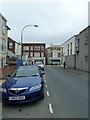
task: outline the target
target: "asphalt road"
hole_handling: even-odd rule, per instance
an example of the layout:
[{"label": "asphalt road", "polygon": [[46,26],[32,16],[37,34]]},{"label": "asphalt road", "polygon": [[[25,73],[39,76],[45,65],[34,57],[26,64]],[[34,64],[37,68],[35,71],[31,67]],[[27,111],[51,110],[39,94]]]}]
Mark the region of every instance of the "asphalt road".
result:
[{"label": "asphalt road", "polygon": [[2,117],[5,118],[88,118],[88,80],[84,78],[79,77],[74,74],[66,69],[60,68],[62,67],[49,66],[45,66],[45,96],[44,100],[40,100],[36,102],[32,103],[25,104],[21,105],[3,105],[2,108]]}]

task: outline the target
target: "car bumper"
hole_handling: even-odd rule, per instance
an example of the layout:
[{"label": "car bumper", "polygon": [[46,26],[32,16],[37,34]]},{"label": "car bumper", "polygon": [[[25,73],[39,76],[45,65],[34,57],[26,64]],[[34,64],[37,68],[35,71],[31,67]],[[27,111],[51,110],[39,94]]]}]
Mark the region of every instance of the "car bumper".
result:
[{"label": "car bumper", "polygon": [[16,95],[11,95],[9,94],[2,93],[2,103],[9,104],[20,104],[24,103],[31,102],[41,99],[44,93],[44,88],[41,89],[41,90],[30,93],[28,92],[25,94],[17,95],[18,96],[25,96],[25,100],[9,100],[9,97],[14,97],[15,96],[16,98]]}]

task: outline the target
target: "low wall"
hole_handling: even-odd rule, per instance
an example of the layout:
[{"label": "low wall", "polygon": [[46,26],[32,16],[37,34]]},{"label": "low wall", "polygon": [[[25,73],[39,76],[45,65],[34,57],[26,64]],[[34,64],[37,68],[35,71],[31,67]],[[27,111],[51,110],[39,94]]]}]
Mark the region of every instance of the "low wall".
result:
[{"label": "low wall", "polygon": [[12,73],[17,67],[17,65],[12,65],[14,66],[6,66],[1,68],[0,66],[0,78],[6,77],[7,75]]}]

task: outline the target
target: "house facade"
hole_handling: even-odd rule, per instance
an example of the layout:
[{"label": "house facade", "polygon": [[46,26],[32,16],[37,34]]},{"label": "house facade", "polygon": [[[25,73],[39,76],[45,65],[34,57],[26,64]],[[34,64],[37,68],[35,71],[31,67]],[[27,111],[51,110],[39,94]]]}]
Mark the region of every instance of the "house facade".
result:
[{"label": "house facade", "polygon": [[14,40],[12,38],[8,37],[8,43],[7,56],[7,64],[13,64],[11,65],[16,64],[17,64],[17,59],[21,58],[21,45]]},{"label": "house facade", "polygon": [[75,35],[61,45],[61,49],[62,61],[62,65],[65,60],[67,67],[72,68],[73,68],[84,71],[88,72],[90,72],[90,71],[88,71],[88,32],[90,28],[90,26],[87,27],[80,32],[78,33],[80,34]]},{"label": "house facade", "polygon": [[50,47],[47,48],[46,52],[47,60],[47,64],[56,65],[60,65],[61,63],[61,46],[59,45],[52,45],[51,43]]},{"label": "house facade", "polygon": [[62,61],[62,65],[65,61],[67,66],[67,67],[71,68],[75,68],[76,66],[76,60],[75,49],[75,45],[76,35],[75,35],[72,37],[64,43],[61,45],[61,49]]},{"label": "house facade", "polygon": [[4,66],[6,63],[7,49],[7,42],[8,30],[10,30],[10,29],[7,25],[7,21],[5,17],[0,13],[0,67],[4,67]]},{"label": "house facade", "polygon": [[45,63],[45,50],[46,44],[44,43],[23,43],[22,46],[22,57],[23,61],[27,62],[27,63],[32,65],[33,64],[38,61],[42,61],[44,65]]}]

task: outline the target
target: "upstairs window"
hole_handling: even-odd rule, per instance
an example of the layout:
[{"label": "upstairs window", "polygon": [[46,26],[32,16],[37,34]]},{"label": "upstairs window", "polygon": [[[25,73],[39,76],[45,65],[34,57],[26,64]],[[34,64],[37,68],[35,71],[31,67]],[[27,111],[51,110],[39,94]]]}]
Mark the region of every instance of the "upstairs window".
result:
[{"label": "upstairs window", "polygon": [[44,51],[44,46],[41,46],[41,51]]},{"label": "upstairs window", "polygon": [[36,51],[40,51],[40,46],[34,46],[34,50]]},{"label": "upstairs window", "polygon": [[12,49],[13,47],[13,43],[9,43],[9,49]]},{"label": "upstairs window", "polygon": [[2,34],[4,34],[5,36],[6,30],[6,22],[2,17],[1,22],[2,30]]},{"label": "upstairs window", "polygon": [[2,40],[2,52],[5,53],[6,51],[6,42],[3,38]]},{"label": "upstairs window", "polygon": [[88,34],[89,33],[85,34],[85,45],[89,44],[88,43]]},{"label": "upstairs window", "polygon": [[25,46],[24,45],[23,50],[29,50],[29,46]]}]

